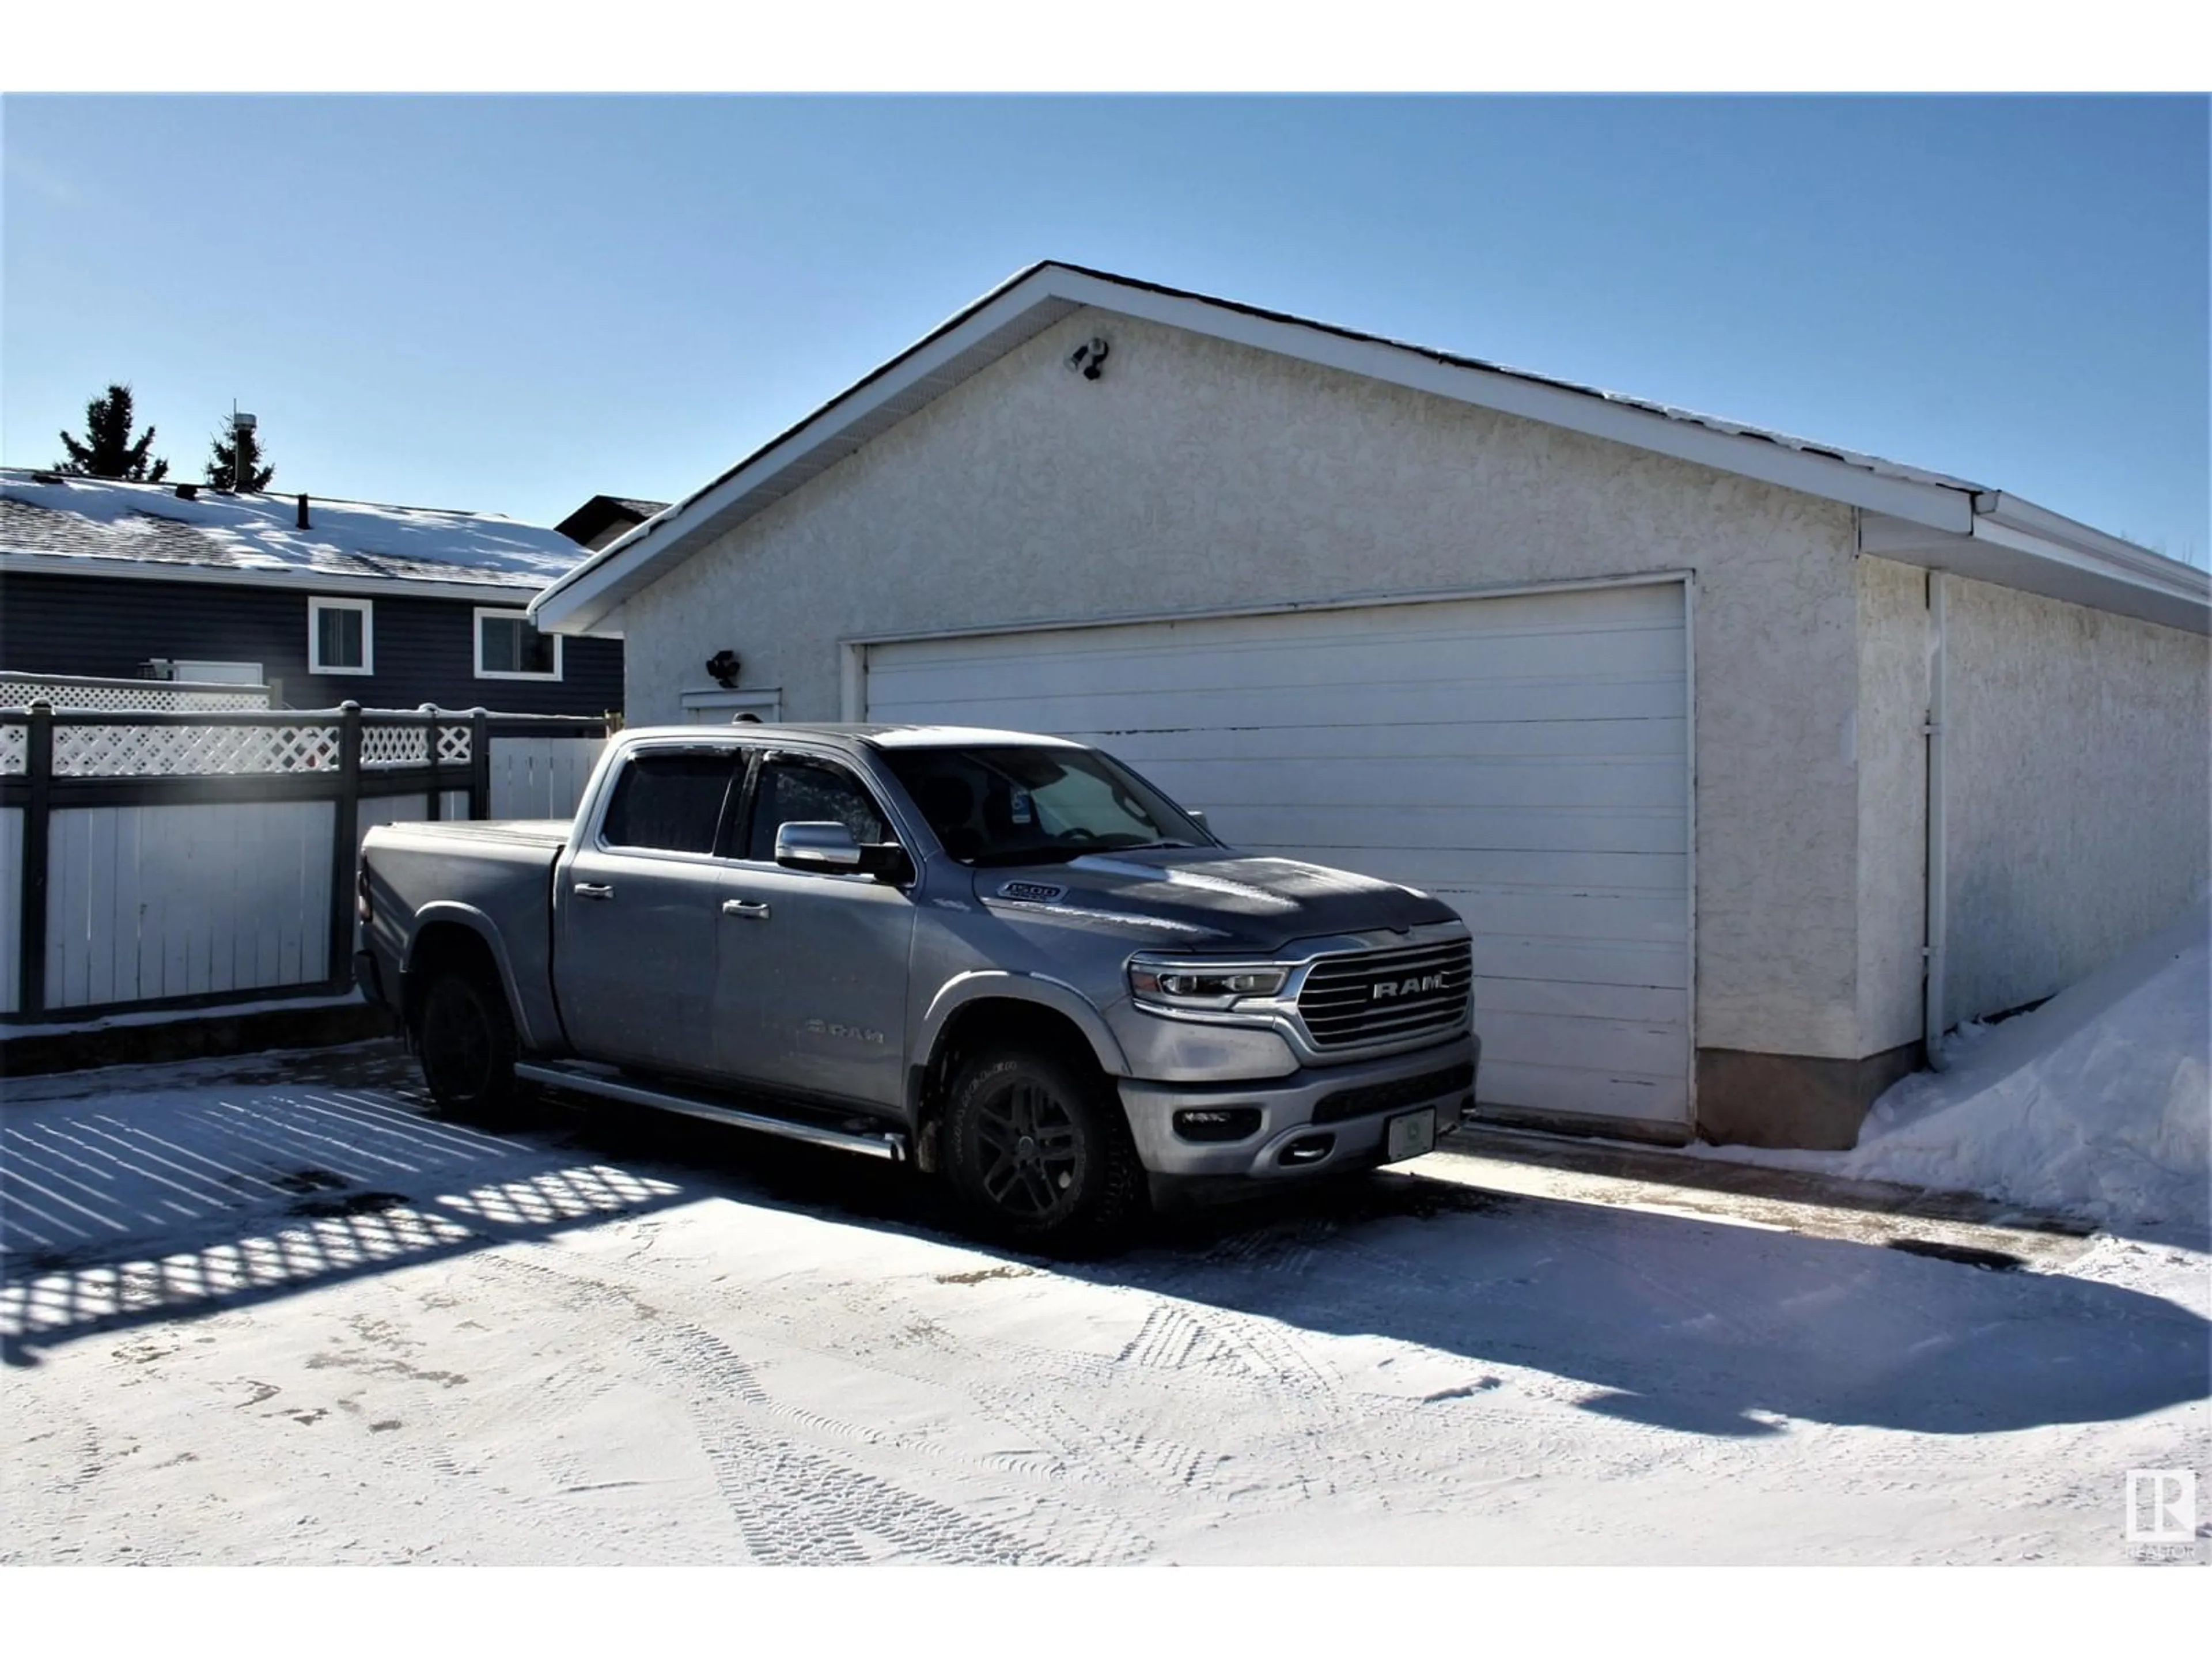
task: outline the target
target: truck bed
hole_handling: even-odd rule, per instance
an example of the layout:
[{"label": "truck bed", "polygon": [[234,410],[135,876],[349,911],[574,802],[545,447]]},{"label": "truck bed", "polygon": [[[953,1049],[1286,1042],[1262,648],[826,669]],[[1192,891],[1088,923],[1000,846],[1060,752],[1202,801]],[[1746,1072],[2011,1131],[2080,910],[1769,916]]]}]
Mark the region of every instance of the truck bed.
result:
[{"label": "truck bed", "polygon": [[505,821],[410,822],[374,826],[363,845],[374,916],[370,929],[378,935],[389,967],[399,962],[409,920],[430,905],[434,922],[471,915],[499,958],[525,1049],[558,1050],[562,1041],[550,980],[551,874],[573,829],[568,820]]}]

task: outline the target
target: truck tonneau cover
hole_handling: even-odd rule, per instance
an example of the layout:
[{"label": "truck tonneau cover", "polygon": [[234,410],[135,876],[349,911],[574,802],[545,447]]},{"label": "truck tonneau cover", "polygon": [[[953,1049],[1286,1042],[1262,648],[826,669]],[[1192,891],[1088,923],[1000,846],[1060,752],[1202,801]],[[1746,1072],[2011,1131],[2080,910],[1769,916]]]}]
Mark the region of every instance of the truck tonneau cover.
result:
[{"label": "truck tonneau cover", "polygon": [[476,821],[408,821],[380,827],[386,830],[411,836],[427,836],[442,840],[542,847],[556,851],[565,845],[573,825],[568,819],[518,820]]}]

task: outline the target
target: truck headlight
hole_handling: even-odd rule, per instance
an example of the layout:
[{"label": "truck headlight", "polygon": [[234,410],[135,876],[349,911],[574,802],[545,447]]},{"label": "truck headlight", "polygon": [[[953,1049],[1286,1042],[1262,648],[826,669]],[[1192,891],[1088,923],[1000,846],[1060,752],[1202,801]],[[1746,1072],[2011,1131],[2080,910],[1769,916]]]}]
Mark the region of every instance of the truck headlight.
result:
[{"label": "truck headlight", "polygon": [[1273,996],[1283,988],[1290,969],[1276,963],[1171,959],[1137,957],[1128,963],[1127,975],[1132,995],[1138,1000],[1172,1007],[1224,1010],[1243,998]]}]

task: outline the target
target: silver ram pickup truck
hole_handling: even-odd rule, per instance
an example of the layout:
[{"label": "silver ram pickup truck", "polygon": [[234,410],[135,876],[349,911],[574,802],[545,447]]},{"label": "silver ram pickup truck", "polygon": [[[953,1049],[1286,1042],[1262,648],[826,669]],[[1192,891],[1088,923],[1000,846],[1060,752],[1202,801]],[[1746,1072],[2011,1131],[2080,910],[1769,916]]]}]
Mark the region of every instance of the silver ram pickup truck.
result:
[{"label": "silver ram pickup truck", "polygon": [[403,1020],[433,1097],[448,1110],[495,1112],[523,1085],[549,1085],[641,1107],[671,1109],[917,1166],[945,1176],[981,1230],[1016,1242],[1063,1242],[1110,1231],[1146,1200],[1207,1184],[1306,1179],[1419,1155],[1471,1105],[1480,1045],[1471,1027],[1470,935],[1449,907],[1417,890],[1294,860],[1240,854],[1120,762],[1093,748],[1044,736],[945,726],[741,726],[629,730],[610,743],[573,822],[411,823],[371,829],[361,862],[359,980]]}]

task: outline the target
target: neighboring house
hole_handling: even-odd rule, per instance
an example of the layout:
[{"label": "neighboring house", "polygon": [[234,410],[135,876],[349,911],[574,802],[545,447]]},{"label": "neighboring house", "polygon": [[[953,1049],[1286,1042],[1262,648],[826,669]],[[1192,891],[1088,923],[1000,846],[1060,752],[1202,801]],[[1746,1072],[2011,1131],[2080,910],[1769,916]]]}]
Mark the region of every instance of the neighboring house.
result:
[{"label": "neighboring house", "polygon": [[511,713],[598,714],[622,708],[622,644],[617,639],[557,639],[538,633],[524,611],[530,598],[585,556],[555,531],[490,515],[264,494],[234,495],[204,486],[130,483],[0,468],[0,669],[26,673],[269,684],[276,707],[321,708],[351,700],[369,707],[485,707]]},{"label": "neighboring house", "polygon": [[1228,842],[1396,878],[1449,897],[1474,928],[1486,1110],[1649,1137],[1847,1147],[1872,1099],[1954,1024],[2044,997],[2169,919],[2208,879],[2208,575],[1983,485],[1196,295],[1048,264],[1022,273],[705,487],[555,582],[532,607],[540,626],[575,636],[623,632],[632,722],[677,720],[715,706],[705,661],[734,652],[746,694],[787,718],[942,720],[1048,730],[1096,739],[1202,810]]},{"label": "neighboring house", "polygon": [[555,526],[558,532],[587,549],[597,551],[665,508],[667,503],[600,495],[591,498]]}]

